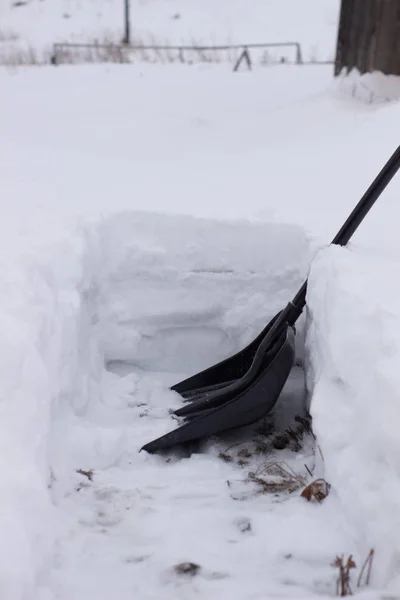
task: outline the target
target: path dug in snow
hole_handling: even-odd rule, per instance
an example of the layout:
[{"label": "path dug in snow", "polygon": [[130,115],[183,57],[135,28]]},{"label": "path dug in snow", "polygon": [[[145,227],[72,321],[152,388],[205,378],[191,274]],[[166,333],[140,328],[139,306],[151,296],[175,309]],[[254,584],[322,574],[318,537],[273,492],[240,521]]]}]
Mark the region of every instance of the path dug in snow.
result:
[{"label": "path dug in snow", "polygon": [[[383,459],[396,482],[397,445],[368,444],[355,447],[351,431],[359,426],[359,406],[352,395],[339,396],[352,426],[346,429],[330,417],[338,399],[317,395],[319,410],[317,429],[334,489],[324,505],[311,506],[294,493],[290,498],[256,494],[257,486],[243,481],[250,469],[256,470],[265,457],[252,456],[249,465],[238,465],[240,447],[230,449],[235,461],[226,463],[217,456],[234,442],[255,437],[247,431],[202,445],[200,455],[170,456],[171,461],[137,452],[144,443],[176,426],[167,411],[181,402],[166,386],[246,344],[287,301],[305,277],[312,249],[331,238],[397,143],[398,106],[363,106],[341,97],[332,85],[330,69],[271,69],[234,76],[225,69],[139,69],[120,67],[2,72],[2,100],[8,116],[0,125],[0,174],[4,189],[0,244],[3,258],[1,276],[3,318],[0,439],[3,443],[1,491],[1,534],[0,587],[6,600],[82,600],[118,596],[160,597],[229,595],[235,598],[296,597],[334,590],[334,571],[329,565],[336,554],[355,552],[355,540],[366,537],[356,561],[362,561],[371,540],[382,542],[382,531],[396,521],[382,518],[383,529],[376,534],[365,519],[353,520],[353,515],[369,514],[367,478],[357,479],[357,470],[337,468],[335,442],[339,440],[344,464],[352,446],[366,472]],[[381,246],[391,255],[398,256],[398,187],[393,184],[360,230],[351,249],[366,256]],[[304,462],[313,465],[312,448],[307,443],[303,454],[279,453],[298,472],[305,473]],[[325,332],[324,290],[314,290],[313,318],[320,332]],[[177,577],[172,565],[190,559],[203,567],[194,579]],[[257,225],[177,218],[180,212],[201,217],[259,220]],[[169,219],[139,215],[109,216],[119,210],[143,210],[174,213]],[[339,341],[350,336],[351,323],[334,318],[331,326]],[[357,288],[360,274],[357,261],[347,275]],[[376,412],[362,412],[371,434]],[[75,471],[94,469],[93,483]],[[373,512],[381,503],[380,487],[375,489]],[[330,365],[323,363],[320,372],[330,380]],[[55,535],[58,539],[54,556],[50,544]],[[399,404],[391,393],[393,415]],[[390,537],[394,552],[399,535]],[[362,334],[354,342],[365,348]]]},{"label": "path dug in snow", "polygon": [[[248,341],[300,284],[308,257],[308,246],[300,229],[291,226],[231,224],[180,217],[160,218],[129,213],[106,220],[97,233],[102,266],[95,276],[91,298],[93,333],[109,370],[102,370],[100,390],[83,410],[61,410],[52,432],[53,480],[52,490],[63,526],[51,572],[45,578],[42,597],[75,600],[182,598],[247,598],[304,596],[332,590],[331,557],[343,547],[343,535],[331,501],[317,508],[299,497],[299,493],[278,492],[282,477],[259,471],[267,464],[280,460],[307,478],[305,463],[313,469],[313,439],[305,434],[303,450],[268,453],[264,448],[272,436],[256,431],[256,426],[199,444],[195,453],[178,450],[161,457],[138,452],[143,444],[177,425],[168,412],[182,403],[178,395],[168,390],[168,384],[229,354]],[[293,416],[304,413],[304,381],[302,368],[294,368],[274,419],[275,435],[294,423]],[[247,479],[251,470],[277,483],[277,492],[263,493],[260,485]],[[173,567],[187,561],[201,566],[196,576],[178,574]],[[237,248],[237,239],[242,239],[243,249]]]}]

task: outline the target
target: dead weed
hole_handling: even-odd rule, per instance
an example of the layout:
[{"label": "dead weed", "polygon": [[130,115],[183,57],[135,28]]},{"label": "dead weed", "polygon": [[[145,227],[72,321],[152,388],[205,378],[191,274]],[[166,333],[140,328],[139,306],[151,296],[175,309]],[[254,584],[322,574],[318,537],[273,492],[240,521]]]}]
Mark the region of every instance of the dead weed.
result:
[{"label": "dead weed", "polygon": [[[336,584],[336,595],[342,597],[353,595],[351,584],[351,571],[357,567],[352,555],[348,556],[347,560],[345,560],[343,555],[341,556],[337,556],[332,564],[332,566],[338,569]],[[361,588],[370,584],[372,566],[374,554],[374,549],[371,549],[361,568],[357,581],[357,588]]]}]

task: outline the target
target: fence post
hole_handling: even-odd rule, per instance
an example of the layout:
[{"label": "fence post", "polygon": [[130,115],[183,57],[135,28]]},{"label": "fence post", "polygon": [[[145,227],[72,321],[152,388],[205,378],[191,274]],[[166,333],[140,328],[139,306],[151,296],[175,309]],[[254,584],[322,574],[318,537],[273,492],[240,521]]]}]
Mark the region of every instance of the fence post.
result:
[{"label": "fence post", "polygon": [[53,66],[57,66],[58,62],[57,61],[57,44],[53,44],[53,53],[51,56],[50,61]]},{"label": "fence post", "polygon": [[246,63],[249,71],[252,69],[252,65],[249,51],[247,47],[244,47],[244,48],[235,65],[233,69],[233,72],[237,72],[239,68],[242,61],[245,60]]},{"label": "fence post", "polygon": [[123,44],[129,45],[131,40],[130,39],[130,0],[124,0],[124,37],[122,41]]},{"label": "fence post", "polygon": [[301,47],[299,43],[296,43],[296,64],[302,64],[303,62],[302,56]]}]

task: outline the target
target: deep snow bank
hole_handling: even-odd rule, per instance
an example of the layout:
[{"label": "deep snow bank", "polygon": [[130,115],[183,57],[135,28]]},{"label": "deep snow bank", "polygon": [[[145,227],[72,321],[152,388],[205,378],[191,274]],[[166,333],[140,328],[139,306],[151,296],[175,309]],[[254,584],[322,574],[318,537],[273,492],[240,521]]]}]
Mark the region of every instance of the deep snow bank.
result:
[{"label": "deep snow bank", "polygon": [[0,470],[0,596],[6,600],[19,600],[31,598],[32,591],[40,578],[40,571],[51,549],[58,525],[49,490],[52,483],[50,434],[53,416],[63,404],[69,403],[78,410],[84,407],[94,372],[90,338],[85,335],[90,322],[88,291],[89,281],[84,258],[85,250],[85,234],[79,232],[64,242],[41,250],[38,244],[17,235],[14,228],[13,244],[4,251],[0,271],[1,300],[0,307],[1,336],[0,341]]},{"label": "deep snow bank", "polygon": [[395,256],[335,247],[330,247],[318,254],[312,265],[309,281],[308,298],[309,329],[307,339],[307,346],[310,358],[309,385],[313,389],[311,405],[314,425],[323,453],[326,476],[333,486],[341,501],[349,522],[355,526],[361,555],[364,559],[371,547],[376,551],[374,573],[376,585],[385,585],[398,576],[400,561],[400,444],[399,427],[400,405],[400,287],[397,280],[398,264]]}]

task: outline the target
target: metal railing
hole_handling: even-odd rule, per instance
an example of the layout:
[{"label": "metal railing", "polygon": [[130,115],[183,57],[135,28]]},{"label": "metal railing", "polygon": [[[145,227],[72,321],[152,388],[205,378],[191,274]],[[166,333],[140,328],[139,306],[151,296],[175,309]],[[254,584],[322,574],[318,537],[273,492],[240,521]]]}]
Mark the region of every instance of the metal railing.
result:
[{"label": "metal railing", "polygon": [[[304,64],[300,42],[270,42],[264,43],[210,45],[137,45],[86,43],[54,43],[51,61],[53,65],[81,62],[115,62],[126,63],[133,62],[137,59],[141,62],[178,62],[190,64],[194,62],[230,62],[234,65],[233,70],[237,71],[242,63],[246,63],[248,70],[252,68],[253,64]],[[273,56],[268,53],[272,48],[289,51],[292,57],[287,57],[287,53]]]}]

